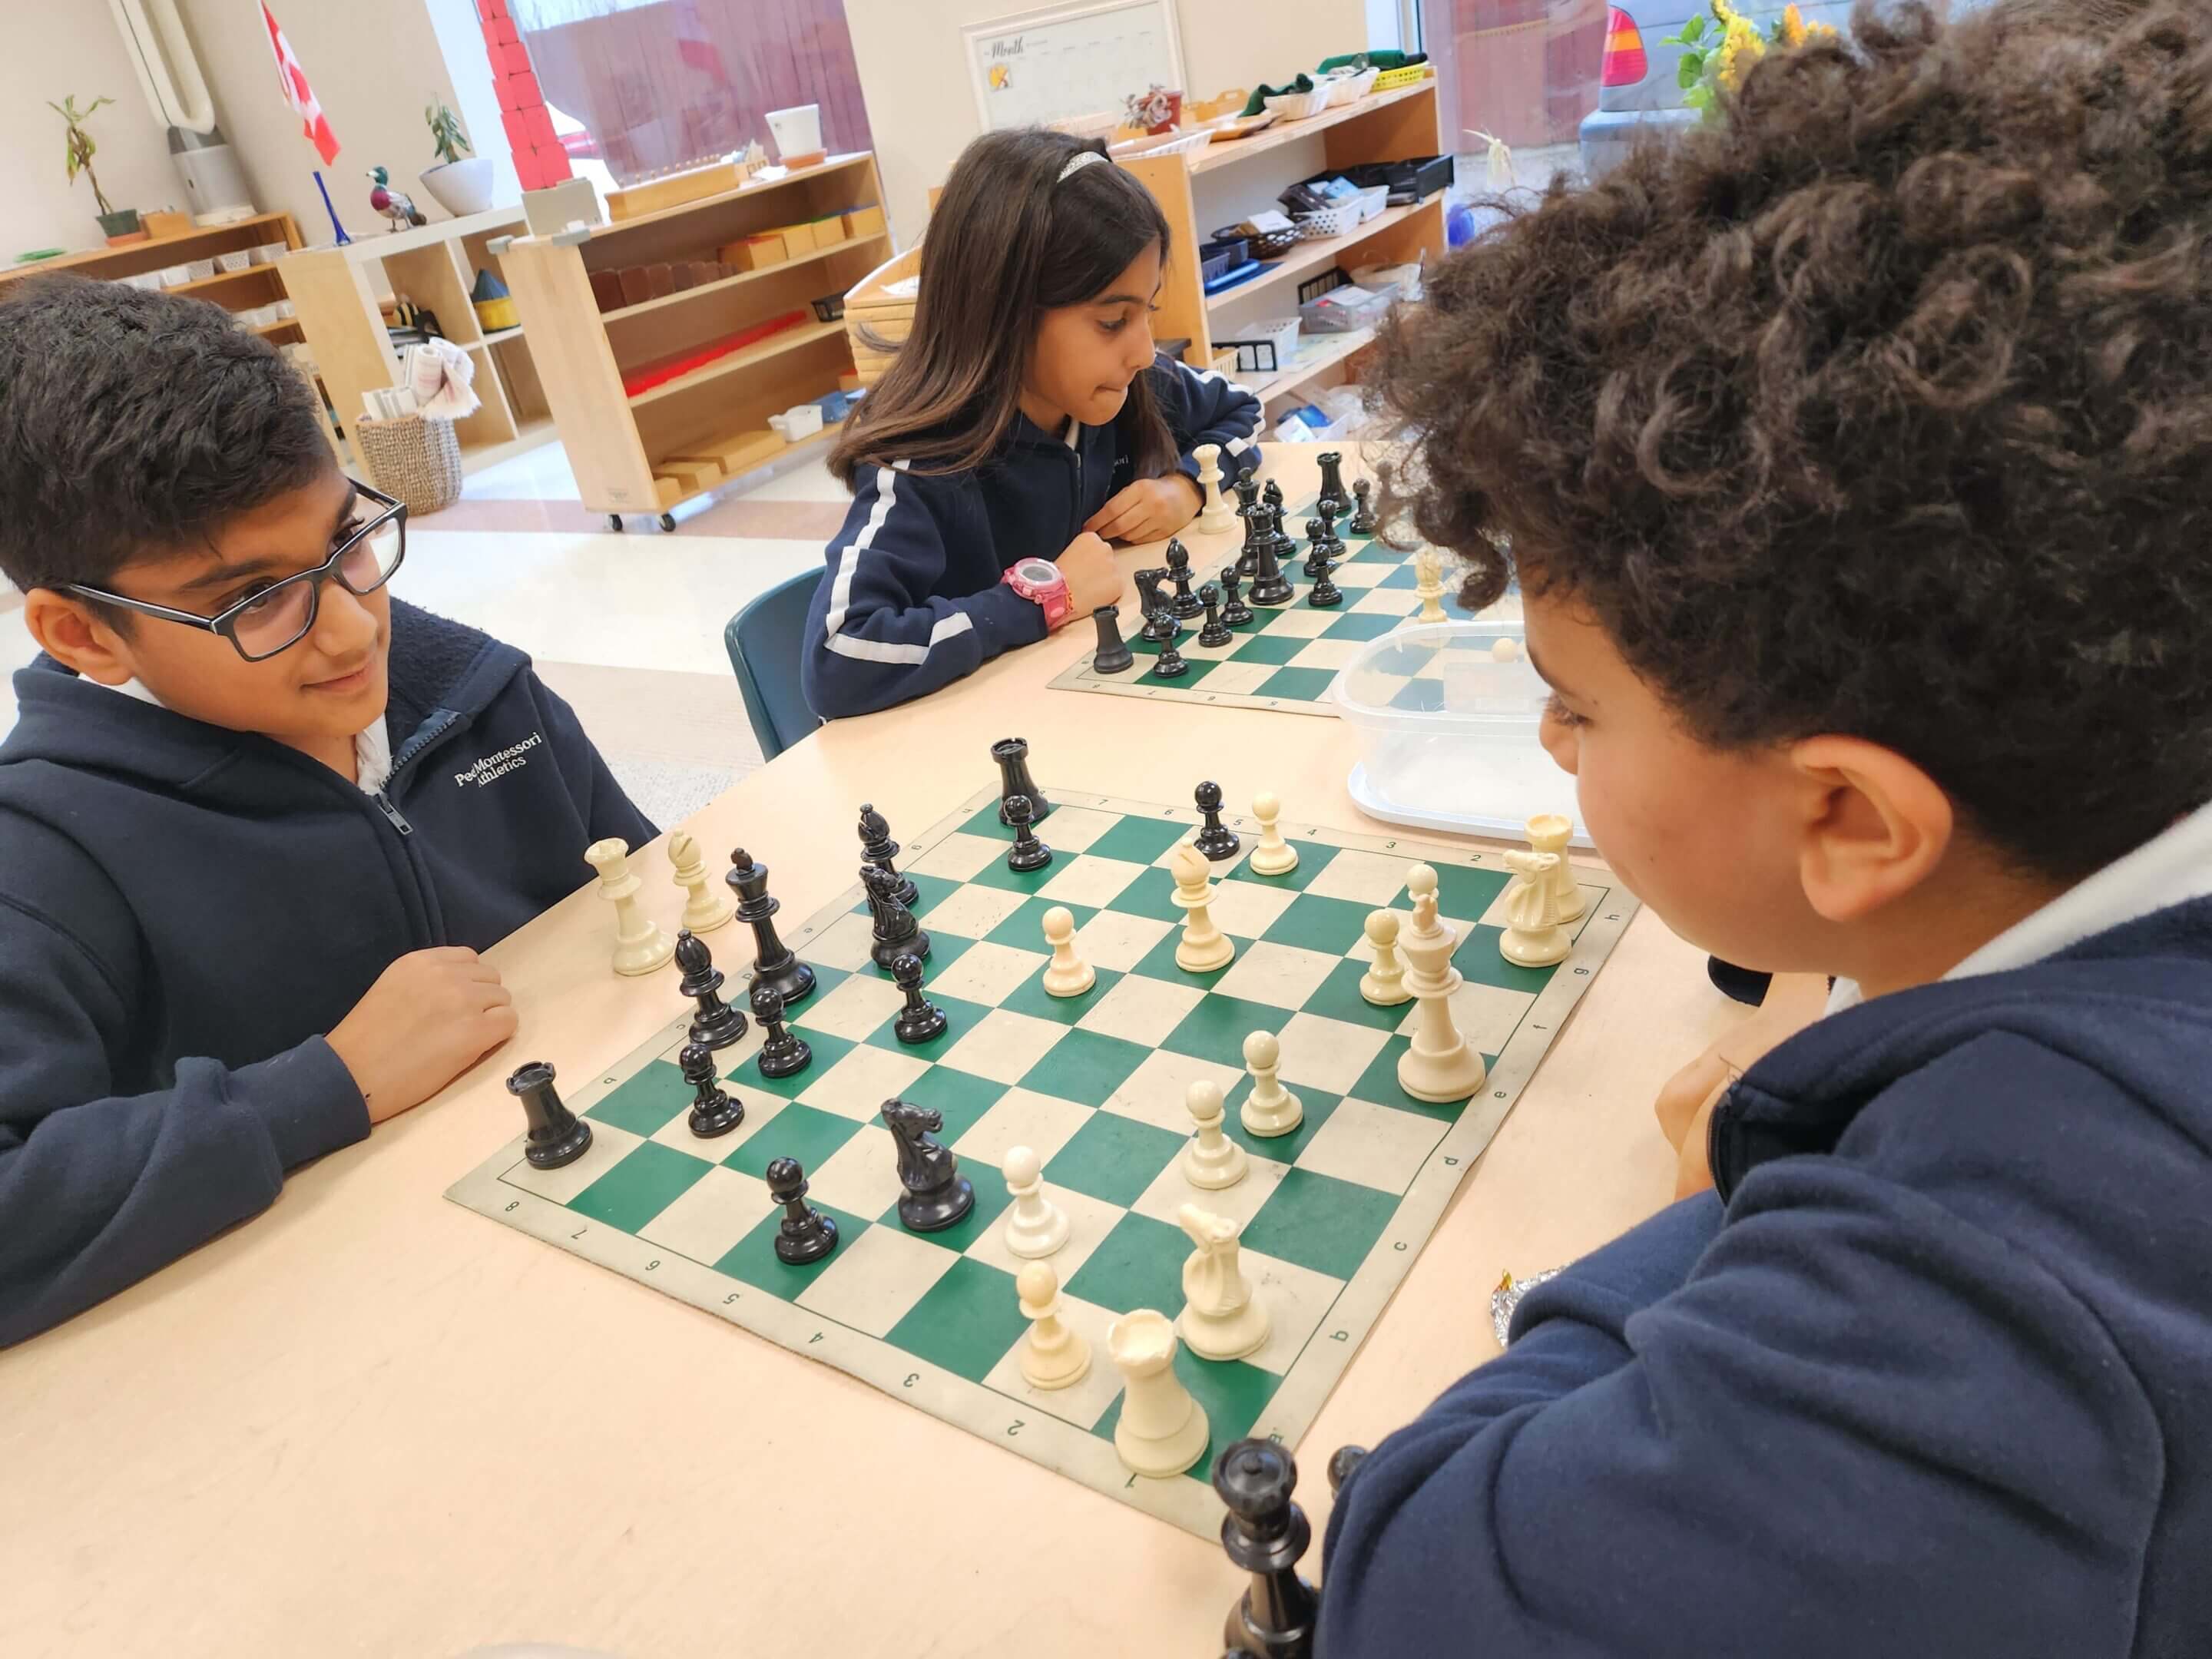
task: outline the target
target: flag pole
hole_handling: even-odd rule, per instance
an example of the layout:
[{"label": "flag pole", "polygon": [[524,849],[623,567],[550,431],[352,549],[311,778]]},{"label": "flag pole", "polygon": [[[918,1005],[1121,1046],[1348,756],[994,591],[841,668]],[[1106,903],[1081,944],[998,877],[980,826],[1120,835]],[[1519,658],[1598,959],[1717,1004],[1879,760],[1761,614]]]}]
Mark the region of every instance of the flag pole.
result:
[{"label": "flag pole", "polygon": [[314,170],[313,175],[334,230],[337,246],[349,245],[352,240],[343,228],[336,214],[320,170]]}]

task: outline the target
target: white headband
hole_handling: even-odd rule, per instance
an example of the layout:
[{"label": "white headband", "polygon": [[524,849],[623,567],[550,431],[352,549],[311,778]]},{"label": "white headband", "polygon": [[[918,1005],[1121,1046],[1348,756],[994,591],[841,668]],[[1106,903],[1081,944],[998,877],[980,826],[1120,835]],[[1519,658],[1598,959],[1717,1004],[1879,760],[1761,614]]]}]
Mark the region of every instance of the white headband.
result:
[{"label": "white headband", "polygon": [[1085,149],[1072,155],[1060,170],[1056,182],[1064,182],[1074,173],[1092,164],[1107,162],[1109,157],[1097,150]]}]

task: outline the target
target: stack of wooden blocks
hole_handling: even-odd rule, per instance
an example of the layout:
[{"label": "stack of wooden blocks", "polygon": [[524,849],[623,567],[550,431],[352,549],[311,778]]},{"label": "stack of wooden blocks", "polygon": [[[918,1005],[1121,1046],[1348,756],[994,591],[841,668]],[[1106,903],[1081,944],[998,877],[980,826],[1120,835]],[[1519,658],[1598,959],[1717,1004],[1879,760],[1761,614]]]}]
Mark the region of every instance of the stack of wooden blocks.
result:
[{"label": "stack of wooden blocks", "polygon": [[556,137],[526,46],[508,8],[508,0],[476,0],[504,127],[522,189],[528,191],[549,188],[573,176],[566,150]]},{"label": "stack of wooden blocks", "polygon": [[761,270],[781,264],[814,251],[833,247],[854,238],[881,234],[887,225],[882,208],[872,205],[765,231],[728,244],[720,250],[720,258],[740,270]]}]

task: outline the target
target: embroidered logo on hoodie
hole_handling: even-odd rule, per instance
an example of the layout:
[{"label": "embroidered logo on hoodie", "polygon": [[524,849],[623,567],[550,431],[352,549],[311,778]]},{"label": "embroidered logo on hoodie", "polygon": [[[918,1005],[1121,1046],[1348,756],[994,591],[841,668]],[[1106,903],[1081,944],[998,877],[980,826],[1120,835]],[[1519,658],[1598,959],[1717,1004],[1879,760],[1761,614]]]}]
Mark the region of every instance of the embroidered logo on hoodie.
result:
[{"label": "embroidered logo on hoodie", "polygon": [[486,785],[527,764],[527,751],[540,745],[544,740],[542,732],[535,732],[520,742],[479,758],[465,769],[453,774],[456,785],[462,787]]}]

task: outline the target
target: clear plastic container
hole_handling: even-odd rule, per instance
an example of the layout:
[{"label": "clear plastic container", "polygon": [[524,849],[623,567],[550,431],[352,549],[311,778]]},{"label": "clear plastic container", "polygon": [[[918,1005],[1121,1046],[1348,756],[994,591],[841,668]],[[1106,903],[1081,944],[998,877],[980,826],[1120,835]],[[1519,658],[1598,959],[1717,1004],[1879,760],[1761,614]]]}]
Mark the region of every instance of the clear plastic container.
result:
[{"label": "clear plastic container", "polygon": [[1376,290],[1349,286],[1334,289],[1300,307],[1300,318],[1306,331],[1315,334],[1345,333],[1379,325],[1399,292],[1395,285]]},{"label": "clear plastic container", "polygon": [[1560,770],[1539,742],[1538,728],[1547,690],[1528,662],[1517,617],[1412,624],[1369,643],[1336,675],[1328,698],[1357,735],[1361,757],[1346,781],[1353,799],[1367,814],[1389,822],[1453,833],[1519,838],[1528,817],[1541,812],[1564,813],[1575,823],[1575,845],[1590,845],[1577,817],[1573,779]]}]

